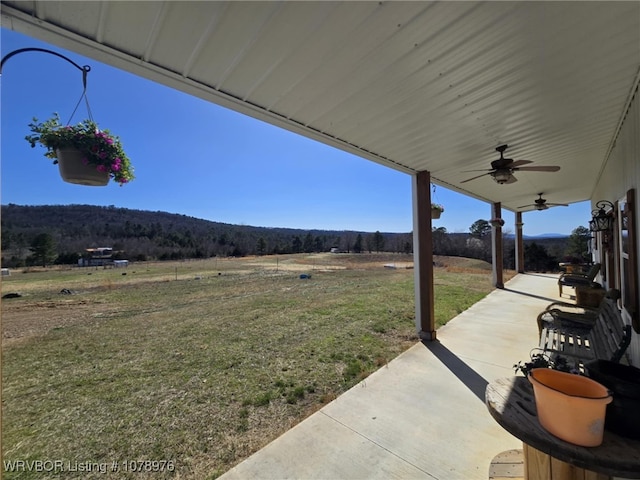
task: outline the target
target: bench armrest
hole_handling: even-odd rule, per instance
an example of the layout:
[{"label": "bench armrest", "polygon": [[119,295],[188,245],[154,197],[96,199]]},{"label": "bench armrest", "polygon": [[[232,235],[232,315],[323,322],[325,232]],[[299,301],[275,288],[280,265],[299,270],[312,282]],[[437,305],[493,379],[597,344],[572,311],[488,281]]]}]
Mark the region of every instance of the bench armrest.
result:
[{"label": "bench armrest", "polygon": [[564,311],[577,314],[596,315],[598,314],[599,310],[598,308],[578,305],[574,303],[563,302],[561,301],[553,302],[546,307],[545,311],[552,310],[556,310]]}]

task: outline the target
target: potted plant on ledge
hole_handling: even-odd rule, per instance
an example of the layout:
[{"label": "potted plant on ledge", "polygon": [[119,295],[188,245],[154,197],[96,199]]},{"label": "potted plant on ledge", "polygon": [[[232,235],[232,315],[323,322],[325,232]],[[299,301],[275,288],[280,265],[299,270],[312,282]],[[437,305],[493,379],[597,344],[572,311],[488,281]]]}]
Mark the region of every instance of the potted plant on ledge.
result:
[{"label": "potted plant on ledge", "polygon": [[121,185],[129,182],[134,179],[133,168],[129,159],[125,153],[118,137],[114,136],[107,130],[100,130],[95,122],[91,120],[84,120],[78,124],[65,126],[61,125],[57,112],[52,118],[44,122],[39,122],[34,118],[33,123],[29,124],[32,134],[25,137],[32,147],[39,143],[47,149],[45,156],[54,159],[54,164],[58,164],[61,177],[68,182],[82,185],[97,186],[104,186],[112,179]]},{"label": "potted plant on ledge", "polygon": [[494,227],[502,227],[504,224],[505,223],[503,219],[501,218],[493,218],[488,222]]},{"label": "potted plant on ledge", "polygon": [[444,209],[443,205],[435,203],[431,203],[431,218],[434,219],[439,219]]},{"label": "potted plant on ledge", "polygon": [[530,354],[530,361],[526,362],[519,361],[518,363],[513,365],[514,370],[516,373],[521,372],[526,378],[534,368],[549,368],[561,371],[573,373],[580,373],[571,365],[570,365],[566,358],[561,356],[557,356],[553,359],[543,351],[540,350]]}]

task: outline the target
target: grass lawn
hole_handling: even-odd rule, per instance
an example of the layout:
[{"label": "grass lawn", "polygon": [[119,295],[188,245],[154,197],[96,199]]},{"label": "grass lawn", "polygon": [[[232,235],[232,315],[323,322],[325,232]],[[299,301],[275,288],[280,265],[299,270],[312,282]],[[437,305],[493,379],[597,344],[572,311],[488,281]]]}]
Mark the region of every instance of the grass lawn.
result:
[{"label": "grass lawn", "polygon": [[[22,297],[2,301],[3,358],[2,363],[2,442],[5,478],[136,478],[214,479],[379,368],[415,343],[413,273],[410,255],[376,255],[320,254],[129,265],[128,269],[83,269],[14,271],[2,280],[3,293],[20,292]],[[473,260],[440,258],[435,269],[436,320],[441,325],[491,291],[489,265]],[[17,460],[45,462],[38,473],[37,462],[12,473],[6,462]],[[312,278],[301,279],[303,272]]]}]

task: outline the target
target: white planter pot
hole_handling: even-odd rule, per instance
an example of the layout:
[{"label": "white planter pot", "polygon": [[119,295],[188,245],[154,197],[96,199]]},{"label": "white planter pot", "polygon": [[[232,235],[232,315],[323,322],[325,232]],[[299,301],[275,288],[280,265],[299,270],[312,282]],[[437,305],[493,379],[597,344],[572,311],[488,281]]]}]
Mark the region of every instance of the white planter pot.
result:
[{"label": "white planter pot", "polygon": [[96,170],[96,166],[91,164],[87,165],[83,164],[82,160],[83,154],[79,151],[75,149],[63,149],[56,149],[56,154],[58,161],[59,171],[63,180],[70,183],[88,186],[104,186],[108,184],[109,180],[109,176],[108,172],[100,172]]}]

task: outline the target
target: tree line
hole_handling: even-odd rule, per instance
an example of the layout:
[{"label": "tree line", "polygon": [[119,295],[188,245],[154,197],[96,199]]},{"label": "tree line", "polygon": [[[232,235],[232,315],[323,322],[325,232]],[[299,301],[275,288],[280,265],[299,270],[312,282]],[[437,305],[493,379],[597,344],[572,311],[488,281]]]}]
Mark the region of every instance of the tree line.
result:
[{"label": "tree line", "polygon": [[108,247],[114,249],[114,258],[134,261],[167,260],[255,255],[323,252],[333,250],[343,252],[389,252],[412,253],[412,233],[394,233],[287,229],[227,224],[199,219],[185,215],[120,208],[83,205],[53,206],[23,206],[10,204],[2,207],[2,266],[15,267],[55,263],[76,264],[89,248]]},{"label": "tree line", "polygon": [[[352,253],[375,252],[390,252],[410,255],[413,251],[413,237],[411,232],[397,233],[287,229],[227,224],[199,219],[185,215],[120,208],[83,205],[51,206],[23,206],[11,204],[2,207],[2,266],[12,268],[34,265],[65,264],[77,264],[79,258],[86,256],[88,248],[110,247],[114,249],[114,259],[127,259],[131,261],[164,260],[255,255],[326,252],[331,251]],[[558,239],[541,239],[525,242],[525,269],[544,271],[557,269],[558,261],[585,261],[588,257],[588,230],[579,226],[570,237]],[[433,245],[435,255],[461,256],[491,261],[491,227],[486,220],[478,220],[471,225],[468,233],[448,233],[444,227],[433,228]],[[507,268],[515,268],[515,245],[512,236],[505,235],[504,263]]]}]

